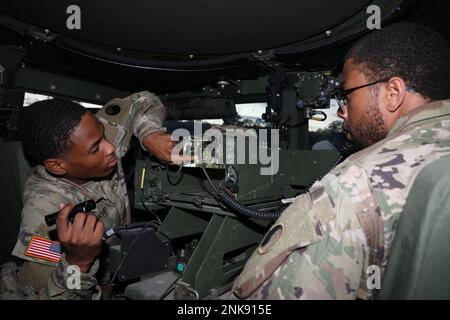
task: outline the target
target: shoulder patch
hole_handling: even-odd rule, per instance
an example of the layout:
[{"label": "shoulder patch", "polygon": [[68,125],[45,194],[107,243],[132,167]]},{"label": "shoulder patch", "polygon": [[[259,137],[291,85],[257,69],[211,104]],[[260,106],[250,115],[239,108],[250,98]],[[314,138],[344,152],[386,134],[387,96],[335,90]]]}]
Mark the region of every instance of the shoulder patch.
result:
[{"label": "shoulder patch", "polygon": [[104,119],[116,125],[124,125],[127,121],[128,117],[131,107],[131,103],[124,99],[117,98],[108,102],[97,114]]},{"label": "shoulder patch", "polygon": [[281,239],[284,229],[284,225],[281,223],[277,223],[279,224],[274,225],[267,233],[262,240],[259,247],[258,246],[257,252],[260,254],[264,254],[268,252],[279,239]]},{"label": "shoulder patch", "polygon": [[46,238],[37,236],[33,236],[30,241],[26,250],[25,255],[31,257],[52,262],[58,263],[61,258],[61,246],[59,242],[53,241]]}]

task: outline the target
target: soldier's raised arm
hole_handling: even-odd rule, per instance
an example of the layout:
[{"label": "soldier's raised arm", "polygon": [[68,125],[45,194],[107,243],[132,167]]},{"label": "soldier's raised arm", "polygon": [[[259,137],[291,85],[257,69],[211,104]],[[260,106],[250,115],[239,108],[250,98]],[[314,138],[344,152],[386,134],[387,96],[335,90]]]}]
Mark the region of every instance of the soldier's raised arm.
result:
[{"label": "soldier's raised arm", "polygon": [[132,135],[137,136],[142,148],[148,151],[163,162],[171,163],[170,157],[173,145],[170,134],[166,133],[162,126],[166,115],[165,108],[159,97],[154,94],[147,91],[134,93],[127,97],[122,99],[114,99],[107,103],[97,114],[97,118],[104,123],[109,123],[105,128],[105,134],[107,139],[117,147],[118,156],[121,157],[129,150],[129,145]]}]

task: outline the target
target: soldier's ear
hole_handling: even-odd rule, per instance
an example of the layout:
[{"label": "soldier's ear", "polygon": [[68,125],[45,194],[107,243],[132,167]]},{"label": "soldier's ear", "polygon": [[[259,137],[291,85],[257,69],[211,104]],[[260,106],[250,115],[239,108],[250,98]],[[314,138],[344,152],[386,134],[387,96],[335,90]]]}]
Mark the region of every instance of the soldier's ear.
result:
[{"label": "soldier's ear", "polygon": [[397,111],[398,109],[403,103],[406,97],[406,85],[404,81],[399,77],[393,77],[389,79],[386,85],[387,93],[387,110],[393,113]]},{"label": "soldier's ear", "polygon": [[47,159],[44,161],[44,165],[47,171],[53,174],[58,176],[62,176],[66,174],[67,172],[65,168],[65,164],[64,160],[55,158],[49,158],[51,159]]}]

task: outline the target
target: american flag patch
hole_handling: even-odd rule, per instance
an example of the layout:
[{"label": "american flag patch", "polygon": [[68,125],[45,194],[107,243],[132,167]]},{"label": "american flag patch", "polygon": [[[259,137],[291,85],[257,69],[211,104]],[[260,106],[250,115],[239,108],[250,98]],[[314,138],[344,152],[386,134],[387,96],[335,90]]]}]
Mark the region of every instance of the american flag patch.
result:
[{"label": "american flag patch", "polygon": [[26,250],[25,255],[39,259],[50,261],[56,263],[60,261],[61,255],[61,246],[58,242],[54,241],[41,237],[33,236]]}]

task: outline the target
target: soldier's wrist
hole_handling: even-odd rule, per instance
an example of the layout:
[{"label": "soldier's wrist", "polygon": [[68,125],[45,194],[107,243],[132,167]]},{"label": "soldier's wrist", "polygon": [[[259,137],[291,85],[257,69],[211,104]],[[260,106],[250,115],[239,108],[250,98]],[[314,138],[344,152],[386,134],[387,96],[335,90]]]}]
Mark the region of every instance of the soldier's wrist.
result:
[{"label": "soldier's wrist", "polygon": [[69,263],[66,258],[66,253],[63,253],[60,261],[56,270],[52,275],[51,279],[53,280],[49,282],[49,288],[52,287],[50,290],[52,296],[57,296],[63,294],[68,290],[76,289],[78,293],[83,295],[85,294],[89,296],[90,292],[97,286],[97,281],[94,275],[98,272],[99,266],[99,261],[100,260],[96,259],[87,273],[81,272],[81,270],[78,271],[71,267],[75,266]]},{"label": "soldier's wrist", "polygon": [[84,273],[88,273],[91,268],[92,264],[94,263],[95,259],[93,260],[78,259],[75,257],[71,257],[71,256],[66,254],[66,260],[69,265],[75,265],[79,267],[80,271]]}]

